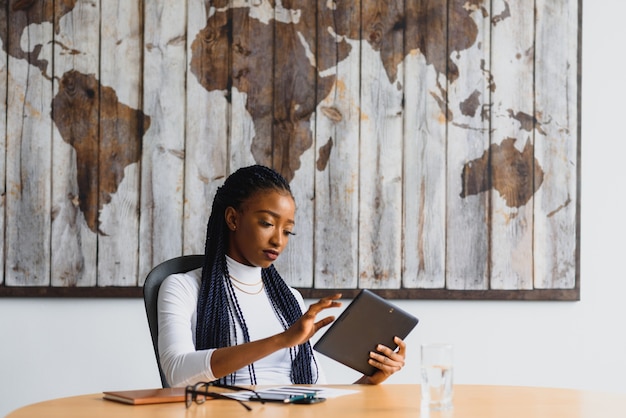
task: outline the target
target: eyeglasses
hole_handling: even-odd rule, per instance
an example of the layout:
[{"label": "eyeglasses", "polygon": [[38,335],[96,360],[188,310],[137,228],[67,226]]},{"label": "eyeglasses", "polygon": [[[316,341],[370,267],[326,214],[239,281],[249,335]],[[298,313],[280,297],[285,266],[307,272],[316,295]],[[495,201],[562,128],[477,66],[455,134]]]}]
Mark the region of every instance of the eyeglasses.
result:
[{"label": "eyeglasses", "polygon": [[189,408],[194,401],[198,404],[203,404],[206,400],[207,397],[217,399],[232,400],[236,401],[249,411],[253,409],[241,400],[233,397],[231,397],[219,392],[211,391],[210,388],[213,387],[237,391],[246,391],[251,392],[253,396],[263,403],[264,403],[259,394],[254,390],[242,387],[223,384],[215,381],[213,382],[199,382],[194,385],[190,385],[185,388],[185,398],[186,408]]}]

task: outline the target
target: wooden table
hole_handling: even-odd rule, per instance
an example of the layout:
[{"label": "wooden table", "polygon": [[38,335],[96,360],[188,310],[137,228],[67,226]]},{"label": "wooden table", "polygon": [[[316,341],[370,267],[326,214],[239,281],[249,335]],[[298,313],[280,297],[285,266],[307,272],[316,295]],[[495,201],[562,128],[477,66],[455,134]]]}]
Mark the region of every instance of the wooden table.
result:
[{"label": "wooden table", "polygon": [[357,385],[331,386],[335,388],[357,390],[356,393],[329,399],[325,402],[312,405],[278,404],[249,402],[253,409],[250,413],[235,401],[211,400],[202,405],[193,405],[187,410],[184,403],[132,406],[101,399],[103,394],[95,394],[56,399],[23,407],[9,414],[6,418],[61,417],[66,418],[81,417],[123,418],[128,417],[142,418],[199,417],[260,417],[283,418],[289,417],[308,418],[352,417],[357,418],[379,417],[383,418],[448,417],[467,418],[621,418],[626,417],[626,395],[564,389],[500,386],[455,385],[454,410],[441,412],[420,411],[420,395],[419,384],[383,384],[377,386]]}]

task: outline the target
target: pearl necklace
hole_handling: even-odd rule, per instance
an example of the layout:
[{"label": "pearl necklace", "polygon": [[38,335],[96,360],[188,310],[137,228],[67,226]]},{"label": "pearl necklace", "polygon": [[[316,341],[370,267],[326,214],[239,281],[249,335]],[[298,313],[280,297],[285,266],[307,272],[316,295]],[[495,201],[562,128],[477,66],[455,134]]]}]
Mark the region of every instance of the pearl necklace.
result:
[{"label": "pearl necklace", "polygon": [[[243,282],[237,279],[233,276],[229,274],[229,278],[231,279],[231,284],[237,289],[244,293],[251,295],[255,295],[261,293],[264,289],[264,284],[261,278],[258,282],[250,284]],[[259,290],[252,292],[248,291],[236,284],[237,283],[241,284],[240,285],[253,287],[251,286],[257,286],[261,283],[261,286]]]}]

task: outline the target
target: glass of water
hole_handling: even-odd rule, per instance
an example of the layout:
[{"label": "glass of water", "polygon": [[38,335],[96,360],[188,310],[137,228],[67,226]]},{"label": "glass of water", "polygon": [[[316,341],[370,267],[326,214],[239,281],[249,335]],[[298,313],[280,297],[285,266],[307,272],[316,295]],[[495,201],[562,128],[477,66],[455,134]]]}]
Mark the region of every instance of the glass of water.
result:
[{"label": "glass of water", "polygon": [[428,408],[432,410],[446,410],[452,408],[453,392],[453,348],[451,344],[443,343],[430,343],[421,345],[421,404],[423,408]]}]

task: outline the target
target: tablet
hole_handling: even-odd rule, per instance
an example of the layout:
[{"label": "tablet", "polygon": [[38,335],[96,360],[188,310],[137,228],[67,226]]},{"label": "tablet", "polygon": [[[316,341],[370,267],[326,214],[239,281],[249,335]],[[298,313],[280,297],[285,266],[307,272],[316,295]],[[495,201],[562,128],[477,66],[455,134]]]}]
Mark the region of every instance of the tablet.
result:
[{"label": "tablet", "polygon": [[393,340],[396,335],[403,339],[411,332],[418,322],[416,317],[406,312],[369,290],[363,289],[334,322],[326,332],[313,347],[316,351],[368,376],[379,370],[368,364],[370,351],[375,351],[377,345],[382,344],[394,350],[398,347]]}]

